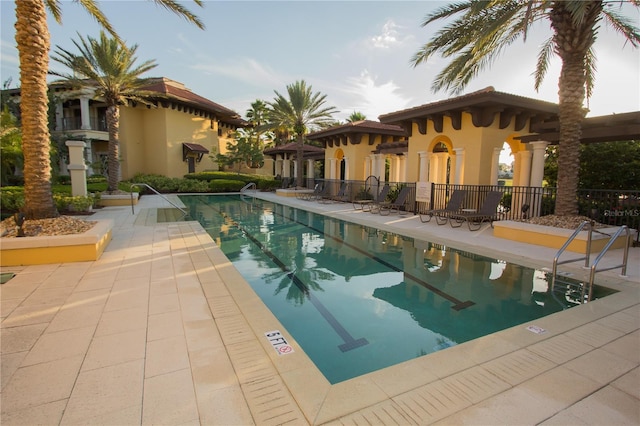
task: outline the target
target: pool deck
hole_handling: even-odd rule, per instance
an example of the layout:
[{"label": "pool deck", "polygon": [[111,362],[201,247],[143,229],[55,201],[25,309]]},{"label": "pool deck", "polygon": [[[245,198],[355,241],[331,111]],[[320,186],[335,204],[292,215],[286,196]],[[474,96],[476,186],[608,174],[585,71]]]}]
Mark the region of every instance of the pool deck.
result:
[{"label": "pool deck", "polygon": [[[640,424],[640,248],[631,248],[627,276],[621,278],[619,269],[599,273],[597,281],[620,291],[612,296],[335,385],[329,384],[261,301],[200,225],[194,222],[156,223],[156,208],[171,206],[158,196],[143,196],[132,215],[131,207],[105,207],[89,219],[113,219],[113,239],[98,261],[2,268],[2,272],[16,272],[16,276],[1,286],[1,425],[139,425],[143,424],[262,425],[340,425],[433,424],[514,425],[567,425]],[[556,250],[494,238],[488,225],[476,232],[421,222],[417,216],[379,215],[355,210],[347,203],[323,204],[260,192],[256,196],[359,223],[538,268],[550,267]],[[294,353],[279,356],[263,334],[271,330],[280,330],[294,348]],[[621,249],[606,255],[603,266],[621,263]],[[561,268],[582,277],[587,273],[578,263]],[[525,328],[532,324],[546,331],[538,335]]]}]

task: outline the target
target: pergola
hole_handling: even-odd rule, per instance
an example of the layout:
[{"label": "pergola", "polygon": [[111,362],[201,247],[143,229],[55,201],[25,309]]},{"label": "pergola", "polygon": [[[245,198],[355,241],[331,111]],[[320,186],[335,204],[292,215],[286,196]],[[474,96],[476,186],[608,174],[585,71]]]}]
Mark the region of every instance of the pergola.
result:
[{"label": "pergola", "polygon": [[[582,124],[582,131],[581,142],[587,144],[591,143],[617,141],[640,140],[640,111],[633,112],[594,117],[586,118]],[[559,121],[540,123],[532,127],[535,134],[519,137],[520,140],[525,143],[543,140],[552,144],[558,144],[559,140]]]}]

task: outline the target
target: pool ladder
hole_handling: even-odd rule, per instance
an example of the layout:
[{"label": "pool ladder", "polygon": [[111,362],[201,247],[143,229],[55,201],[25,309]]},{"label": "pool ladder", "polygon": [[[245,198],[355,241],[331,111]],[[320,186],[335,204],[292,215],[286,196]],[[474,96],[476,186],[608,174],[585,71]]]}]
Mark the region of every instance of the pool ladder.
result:
[{"label": "pool ladder", "polygon": [[[556,286],[564,288],[567,293],[577,294],[579,291],[579,303],[586,303],[592,300],[593,292],[593,285],[596,273],[613,269],[622,268],[621,272],[621,276],[626,276],[626,271],[628,260],[628,254],[631,240],[629,228],[625,225],[619,228],[616,233],[610,236],[593,229],[593,223],[584,220],[559,250],[553,260],[551,287],[552,294],[556,290]],[[589,279],[588,283],[573,283],[560,277],[567,276],[558,272],[558,265],[582,261],[585,260],[584,267],[590,269]],[[617,239],[625,231],[625,242],[623,254],[623,259],[621,264],[604,268],[598,268],[598,264]],[[577,258],[560,261],[559,259],[570,244],[579,234],[585,227],[588,232],[587,237],[586,253],[584,257]],[[593,231],[609,237],[609,241],[590,265],[590,257]]]}]

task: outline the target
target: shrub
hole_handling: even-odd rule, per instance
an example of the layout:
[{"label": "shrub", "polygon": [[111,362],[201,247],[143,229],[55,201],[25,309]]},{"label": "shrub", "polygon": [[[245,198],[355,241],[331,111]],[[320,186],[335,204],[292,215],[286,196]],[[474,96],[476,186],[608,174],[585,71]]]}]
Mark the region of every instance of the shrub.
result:
[{"label": "shrub", "polygon": [[178,192],[185,193],[191,192],[194,193],[209,192],[209,183],[205,181],[194,180],[186,179],[180,179],[178,185]]},{"label": "shrub", "polygon": [[209,183],[209,187],[212,192],[237,192],[241,190],[245,186],[244,182],[236,180],[222,179],[213,180]]},{"label": "shrub", "polygon": [[89,196],[72,196],[58,193],[53,195],[54,202],[56,207],[59,211],[73,211],[82,212],[87,211],[97,203],[97,201],[94,194],[90,194]]},{"label": "shrub", "polygon": [[3,212],[17,212],[23,207],[24,203],[24,191],[22,187],[3,187],[0,190],[0,207]]}]

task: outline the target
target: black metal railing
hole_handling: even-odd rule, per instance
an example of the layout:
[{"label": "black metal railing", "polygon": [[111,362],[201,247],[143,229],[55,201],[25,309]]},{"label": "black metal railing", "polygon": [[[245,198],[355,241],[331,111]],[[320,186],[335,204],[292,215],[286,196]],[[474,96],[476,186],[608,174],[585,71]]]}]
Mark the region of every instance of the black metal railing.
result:
[{"label": "black metal railing", "polygon": [[[402,187],[407,186],[411,190],[404,209],[417,214],[430,208],[435,209],[444,208],[453,192],[458,189],[468,191],[462,208],[478,209],[488,192],[493,191],[504,192],[498,210],[498,219],[503,220],[518,220],[554,214],[557,189],[550,187],[534,187],[491,185],[475,185],[431,184],[431,202],[416,202],[416,184],[411,182],[381,182],[377,179],[353,180],[310,179],[306,182],[311,189],[317,182],[329,187],[328,196],[333,196],[338,193],[343,183],[348,183],[348,194],[343,200],[350,201],[359,199],[374,198],[385,183],[390,186],[388,200],[392,202]],[[640,190],[579,190],[577,196],[580,214],[601,223],[613,226],[625,225],[632,229],[640,229]],[[636,235],[636,245],[640,236]]]}]

